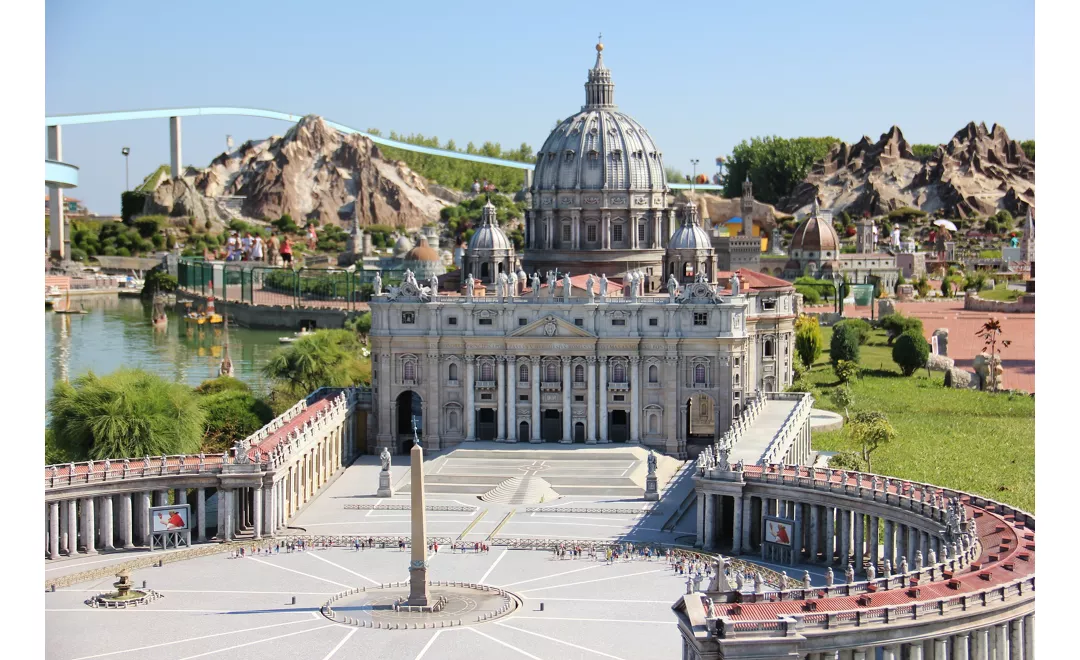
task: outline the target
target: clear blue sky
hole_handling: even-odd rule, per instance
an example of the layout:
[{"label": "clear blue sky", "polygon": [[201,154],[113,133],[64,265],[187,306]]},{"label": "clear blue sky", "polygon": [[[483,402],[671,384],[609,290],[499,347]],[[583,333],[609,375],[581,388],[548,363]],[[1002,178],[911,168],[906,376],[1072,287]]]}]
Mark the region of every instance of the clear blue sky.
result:
[{"label": "clear blue sky", "polygon": [[[664,152],[665,164],[689,172],[692,157],[711,173],[714,159],[751,135],[834,136],[852,143],[865,134],[875,139],[895,123],[912,143],[942,143],[971,120],[1002,124],[1015,139],[1034,138],[1034,2],[973,0],[883,2],[567,2],[501,3],[371,2],[184,1],[180,3],[50,0],[46,4],[46,112],[52,114],[206,105],[251,106],[301,114],[313,113],[361,129],[369,127],[455,139],[458,144],[490,140],[514,147],[524,141],[538,150],[555,121],[576,112],[583,103],[586,71],[594,62],[596,34],[603,31],[606,63],[613,73],[617,105],[648,128]],[[117,213],[125,179],[121,146],[130,146],[131,184],[168,159],[167,119],[64,128],[64,160],[81,166],[80,187],[71,192],[97,213]],[[285,122],[235,117],[184,119],[184,164],[204,166],[224,149],[226,133],[237,142],[285,133]]]}]

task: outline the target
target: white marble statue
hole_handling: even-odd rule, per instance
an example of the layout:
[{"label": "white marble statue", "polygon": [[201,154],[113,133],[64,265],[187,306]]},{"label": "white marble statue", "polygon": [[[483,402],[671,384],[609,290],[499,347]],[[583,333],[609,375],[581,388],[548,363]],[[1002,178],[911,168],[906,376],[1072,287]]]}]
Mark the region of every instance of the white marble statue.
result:
[{"label": "white marble statue", "polygon": [[732,294],[734,296],[740,295],[740,281],[737,273],[733,273],[730,282]]},{"label": "white marble statue", "polygon": [[565,272],[563,275],[563,282],[564,296],[568,301],[571,297],[572,293],[572,285],[569,272]]},{"label": "white marble statue", "polygon": [[377,271],[375,274],[373,282],[374,291],[374,295],[378,296],[382,294],[383,279],[382,281],[381,273]]},{"label": "white marble statue", "polygon": [[390,470],[391,460],[391,454],[385,446],[380,454],[380,458],[383,472]]},{"label": "white marble statue", "polygon": [[501,303],[504,297],[508,295],[508,286],[509,282],[506,273],[500,272],[497,278],[497,295]]},{"label": "white marble statue", "polygon": [[433,273],[429,279],[429,286],[431,290],[431,294],[433,297],[437,295],[439,282],[437,276]]},{"label": "white marble statue", "polygon": [[641,285],[641,278],[639,274],[635,272],[631,277],[631,299],[635,301],[638,299],[639,288]]},{"label": "white marble statue", "polygon": [[468,299],[472,298],[474,294],[475,280],[472,274],[473,273],[469,273],[465,283],[466,283],[466,294]]},{"label": "white marble statue", "polygon": [[509,289],[507,294],[510,298],[518,295],[517,285],[518,279],[516,273],[511,269],[508,275]]},{"label": "white marble statue", "polygon": [[538,272],[534,271],[534,272],[531,278],[531,287],[533,295],[533,299],[536,300],[539,298],[541,284],[540,279]]},{"label": "white marble statue", "polygon": [[654,451],[650,451],[650,452],[647,458],[648,472],[648,476],[655,476],[657,467],[657,460],[656,455]]},{"label": "white marble statue", "polygon": [[404,281],[409,284],[410,284],[418,289],[419,286],[416,280],[415,275],[411,269],[406,269],[404,277]]},{"label": "white marble statue", "polygon": [[670,302],[674,302],[676,296],[678,292],[678,283],[673,273],[669,275],[667,283],[667,289],[670,298]]},{"label": "white marble statue", "polygon": [[553,271],[548,271],[546,278],[546,284],[548,288],[550,298],[554,298],[556,291],[555,280],[555,276]]},{"label": "white marble statue", "polygon": [[605,298],[608,294],[608,279],[606,278],[606,274],[602,273],[600,277],[599,288],[599,293],[601,298]]},{"label": "white marble statue", "polygon": [[594,276],[590,273],[586,281],[586,288],[589,301],[591,303],[595,301],[594,287],[596,283]]}]

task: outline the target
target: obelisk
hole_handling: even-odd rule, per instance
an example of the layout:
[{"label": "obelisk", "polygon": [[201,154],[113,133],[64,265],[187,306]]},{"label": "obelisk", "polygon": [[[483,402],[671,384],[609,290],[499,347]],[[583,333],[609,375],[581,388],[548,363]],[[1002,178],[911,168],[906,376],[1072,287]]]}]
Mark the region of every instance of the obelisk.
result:
[{"label": "obelisk", "polygon": [[429,606],[426,557],[426,519],[424,489],[423,452],[414,424],[414,445],[410,451],[411,467],[411,548],[410,577],[410,595],[408,601],[408,606]]}]

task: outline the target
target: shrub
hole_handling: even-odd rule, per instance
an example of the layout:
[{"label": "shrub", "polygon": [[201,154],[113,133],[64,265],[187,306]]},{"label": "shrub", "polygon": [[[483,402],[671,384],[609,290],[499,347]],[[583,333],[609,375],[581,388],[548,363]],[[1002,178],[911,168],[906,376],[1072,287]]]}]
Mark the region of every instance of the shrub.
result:
[{"label": "shrub", "polygon": [[834,369],[840,361],[845,361],[858,363],[860,355],[858,332],[852,325],[838,324],[834,327],[830,347],[830,359]]},{"label": "shrub", "polygon": [[887,332],[887,343],[891,346],[896,338],[908,330],[915,330],[921,335],[923,332],[923,325],[920,319],[913,317],[906,317],[899,313],[885,315],[879,319],[879,326]]},{"label": "shrub", "polygon": [[361,335],[366,335],[370,333],[372,323],[371,312],[367,311],[362,313],[347,320],[344,325],[345,328],[350,329]]},{"label": "shrub", "polygon": [[283,214],[279,219],[270,221],[271,225],[283,233],[299,233],[300,229],[289,214]]},{"label": "shrub", "polygon": [[206,429],[200,450],[211,453],[224,452],[236,442],[252,434],[272,419],[273,415],[269,405],[255,396],[246,384],[233,378],[222,377],[204,382],[195,391],[200,397],[200,402],[206,414]]},{"label": "shrub", "polygon": [[853,318],[842,320],[834,325],[834,333],[836,327],[843,326],[848,326],[854,329],[857,335],[859,344],[864,345],[869,338],[872,328],[869,322],[863,319]]},{"label": "shrub", "polygon": [[834,373],[841,382],[846,383],[858,379],[861,370],[856,362],[844,360],[839,360],[833,367]]},{"label": "shrub", "polygon": [[926,298],[930,290],[930,285],[927,277],[924,273],[916,283],[915,287],[920,298]]},{"label": "shrub", "polygon": [[145,299],[151,299],[158,292],[167,293],[175,291],[178,287],[178,281],[176,277],[171,275],[160,266],[156,266],[147,274],[144,280],[144,286],[141,292],[140,296]]},{"label": "shrub", "polygon": [[167,222],[167,217],[159,215],[145,215],[134,219],[131,224],[138,232],[141,237],[146,238],[150,238],[155,235],[158,235]]},{"label": "shrub", "polygon": [[985,273],[979,272],[975,272],[965,278],[964,285],[964,290],[974,289],[976,292],[981,291],[985,288],[986,282],[986,277]]},{"label": "shrub", "polygon": [[804,303],[808,305],[816,305],[821,301],[821,297],[817,289],[809,286],[796,285],[795,289],[797,293],[801,294],[803,297]]},{"label": "shrub", "polygon": [[953,288],[951,280],[947,278],[942,281],[941,292],[942,296],[947,298],[952,297],[953,293]]},{"label": "shrub", "polygon": [[853,393],[850,387],[845,384],[838,387],[834,388],[830,394],[830,401],[838,408],[843,409],[845,420],[848,416],[848,409],[853,406],[855,401]]},{"label": "shrub", "polygon": [[920,332],[911,329],[904,332],[897,339],[892,350],[892,357],[894,361],[900,368],[904,376],[910,376],[918,369],[926,365],[930,350],[929,344]]},{"label": "shrub", "polygon": [[795,324],[796,329],[795,346],[799,359],[808,370],[820,356],[823,349],[823,339],[817,318],[804,315],[800,315]]},{"label": "shrub", "polygon": [[860,471],[865,471],[865,465],[858,453],[850,450],[847,450],[838,452],[829,459],[828,464],[830,468],[837,469]]}]

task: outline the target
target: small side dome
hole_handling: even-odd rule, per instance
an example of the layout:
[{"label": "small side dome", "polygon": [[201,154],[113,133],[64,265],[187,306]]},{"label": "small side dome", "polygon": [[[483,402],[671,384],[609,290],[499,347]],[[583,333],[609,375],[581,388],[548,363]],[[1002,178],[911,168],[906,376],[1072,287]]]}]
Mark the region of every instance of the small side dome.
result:
[{"label": "small side dome", "polygon": [[394,246],[393,255],[398,258],[403,258],[409,251],[413,249],[414,245],[405,235],[399,237]]},{"label": "small side dome", "polygon": [[420,236],[418,245],[407,252],[404,257],[404,260],[409,261],[436,262],[440,260],[438,252],[429,246],[426,237]]},{"label": "small side dome", "polygon": [[810,216],[806,219],[796,228],[788,251],[829,252],[840,252],[840,240],[832,224],[830,212],[821,213],[815,200]]},{"label": "small side dome", "polygon": [[711,239],[698,223],[697,206],[691,201],[686,204],[682,223],[669,240],[668,250],[703,250],[712,248]]},{"label": "small side dome", "polygon": [[498,225],[496,221],[496,210],[494,205],[489,201],[483,208],[483,214],[480,226],[469,240],[468,251],[473,255],[479,250],[513,250],[513,243]]}]

